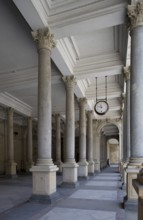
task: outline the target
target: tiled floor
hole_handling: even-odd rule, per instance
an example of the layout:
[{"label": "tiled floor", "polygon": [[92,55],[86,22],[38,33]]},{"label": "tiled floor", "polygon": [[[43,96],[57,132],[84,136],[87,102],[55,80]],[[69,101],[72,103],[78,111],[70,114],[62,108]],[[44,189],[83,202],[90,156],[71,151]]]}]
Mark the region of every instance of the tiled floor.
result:
[{"label": "tiled floor", "polygon": [[[79,187],[75,189],[70,189],[57,187],[58,193],[62,195],[62,199],[52,205],[32,203],[28,202],[27,201],[30,196],[32,191],[31,178],[30,176],[25,176],[17,178],[12,180],[0,179],[0,220],[61,220],[106,220],[137,220],[137,213],[129,211],[126,214],[122,206],[123,196],[122,190],[120,190],[120,176],[118,172],[116,167],[107,168],[101,173],[91,178],[87,181],[80,181]],[[57,181],[59,186],[63,178],[58,176]]]}]

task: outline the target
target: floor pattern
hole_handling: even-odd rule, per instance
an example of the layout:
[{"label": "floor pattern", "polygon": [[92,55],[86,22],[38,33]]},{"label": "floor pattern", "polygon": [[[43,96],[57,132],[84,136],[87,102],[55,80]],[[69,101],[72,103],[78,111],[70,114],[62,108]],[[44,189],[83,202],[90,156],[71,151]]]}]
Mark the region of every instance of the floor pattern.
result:
[{"label": "floor pattern", "polygon": [[[79,187],[75,189],[70,189],[58,187],[57,189],[59,193],[62,197],[62,199],[52,205],[32,203],[26,201],[31,194],[31,177],[22,177],[15,180],[4,180],[0,179],[0,193],[3,197],[0,197],[0,219],[5,220],[45,220],[85,220],[137,220],[135,213],[133,213],[135,217],[131,219],[131,213],[130,213],[130,218],[128,218],[124,210],[122,205],[123,199],[123,194],[120,188],[121,184],[121,179],[117,167],[108,167],[102,172],[93,177],[91,177],[86,181],[80,181]],[[61,182],[63,177],[58,177],[58,186]],[[6,201],[8,202],[6,205]]]}]

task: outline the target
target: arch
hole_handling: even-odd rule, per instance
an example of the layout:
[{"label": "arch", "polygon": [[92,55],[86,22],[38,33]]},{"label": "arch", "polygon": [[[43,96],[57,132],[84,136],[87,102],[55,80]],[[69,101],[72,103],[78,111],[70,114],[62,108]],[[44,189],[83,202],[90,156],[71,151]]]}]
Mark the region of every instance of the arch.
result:
[{"label": "arch", "polygon": [[119,134],[121,130],[120,122],[115,121],[111,120],[109,121],[102,121],[97,128],[97,133],[100,134],[101,130],[104,126],[112,124],[116,126],[119,130]]},{"label": "arch", "polygon": [[[119,149],[119,141],[116,139],[110,138],[109,140],[108,138],[107,145],[107,157],[109,160],[111,164],[118,164],[119,162],[119,156],[120,158]],[[113,142],[111,141],[110,143],[110,140],[114,140]]]}]

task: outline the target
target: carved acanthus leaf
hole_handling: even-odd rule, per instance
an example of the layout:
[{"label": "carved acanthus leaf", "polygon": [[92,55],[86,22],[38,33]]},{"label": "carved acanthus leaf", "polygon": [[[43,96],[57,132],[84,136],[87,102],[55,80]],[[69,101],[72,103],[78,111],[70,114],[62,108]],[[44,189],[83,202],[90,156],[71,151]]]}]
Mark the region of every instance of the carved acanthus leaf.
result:
[{"label": "carved acanthus leaf", "polygon": [[40,29],[36,31],[32,32],[32,35],[34,39],[38,44],[38,48],[46,48],[50,49],[56,46],[56,43],[54,39],[54,35],[49,32],[51,31],[47,28],[45,29]]},{"label": "carved acanthus leaf", "polygon": [[138,1],[136,5],[129,5],[128,8],[128,15],[129,21],[128,26],[130,31],[136,27],[142,25],[143,25],[143,3],[139,2]]}]

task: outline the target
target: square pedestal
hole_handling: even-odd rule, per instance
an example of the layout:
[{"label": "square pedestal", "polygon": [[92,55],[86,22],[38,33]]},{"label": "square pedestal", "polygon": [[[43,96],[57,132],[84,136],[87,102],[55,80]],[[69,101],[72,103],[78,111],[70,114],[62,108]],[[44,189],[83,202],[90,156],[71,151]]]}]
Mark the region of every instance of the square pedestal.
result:
[{"label": "square pedestal", "polygon": [[55,166],[56,164],[59,169],[57,173],[58,175],[62,175],[63,169],[63,164],[60,160],[60,162],[55,162]]},{"label": "square pedestal", "polygon": [[94,171],[96,172],[100,172],[100,162],[95,162],[94,167]]},{"label": "square pedestal", "polygon": [[58,171],[58,170],[57,166],[51,165],[52,166],[48,165],[43,166],[44,165],[40,166],[31,166],[33,167],[29,170],[32,172],[33,184],[33,195],[39,195],[42,199],[42,195],[44,196],[48,196],[56,192],[56,171]]},{"label": "square pedestal", "polygon": [[84,163],[80,162],[77,164],[79,165],[78,170],[78,177],[81,179],[87,179],[88,175],[88,164],[86,161],[85,163],[83,162]]},{"label": "square pedestal", "polygon": [[94,176],[94,164],[95,166],[94,162],[89,162],[88,168],[88,172],[89,176]]},{"label": "square pedestal", "polygon": [[17,163],[13,162],[8,162],[6,165],[6,175],[11,176],[16,176],[16,169]]},{"label": "square pedestal", "polygon": [[79,165],[75,163],[67,163],[63,164],[63,182],[61,186],[62,187],[66,187],[73,188],[77,186],[78,185],[77,178],[78,177],[77,174]]}]

